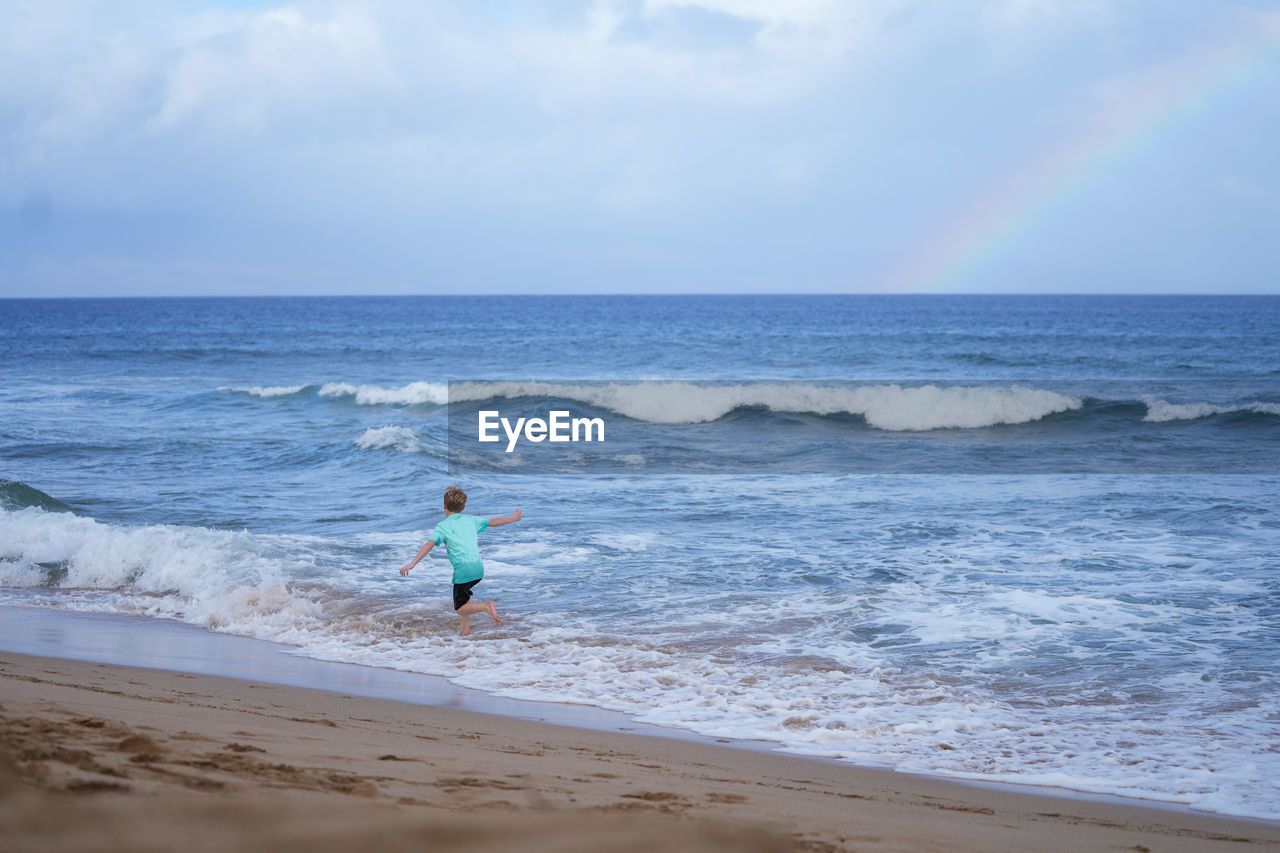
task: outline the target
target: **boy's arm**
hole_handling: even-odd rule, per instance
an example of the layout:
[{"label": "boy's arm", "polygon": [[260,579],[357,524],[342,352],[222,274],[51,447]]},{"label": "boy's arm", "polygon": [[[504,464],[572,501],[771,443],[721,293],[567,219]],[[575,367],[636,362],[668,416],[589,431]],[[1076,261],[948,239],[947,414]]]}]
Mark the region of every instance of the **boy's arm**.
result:
[{"label": "boy's arm", "polygon": [[495,527],[520,521],[522,518],[522,511],[517,508],[511,516],[499,517],[489,519],[489,527]]},{"label": "boy's arm", "polygon": [[407,576],[410,571],[432,550],[436,542],[429,539],[422,547],[412,561],[400,569],[401,576]]}]

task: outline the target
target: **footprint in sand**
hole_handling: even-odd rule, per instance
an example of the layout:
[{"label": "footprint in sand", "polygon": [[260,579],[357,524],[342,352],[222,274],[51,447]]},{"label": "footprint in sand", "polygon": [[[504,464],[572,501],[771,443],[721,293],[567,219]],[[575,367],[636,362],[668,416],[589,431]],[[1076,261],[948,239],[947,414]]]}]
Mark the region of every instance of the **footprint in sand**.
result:
[{"label": "footprint in sand", "polygon": [[137,763],[143,763],[159,761],[167,751],[152,738],[144,734],[131,734],[116,743],[115,747],[117,751],[132,755],[131,761]]},{"label": "footprint in sand", "polygon": [[255,746],[243,744],[236,742],[224,745],[223,749],[239,753],[252,752],[265,753],[264,749]]}]

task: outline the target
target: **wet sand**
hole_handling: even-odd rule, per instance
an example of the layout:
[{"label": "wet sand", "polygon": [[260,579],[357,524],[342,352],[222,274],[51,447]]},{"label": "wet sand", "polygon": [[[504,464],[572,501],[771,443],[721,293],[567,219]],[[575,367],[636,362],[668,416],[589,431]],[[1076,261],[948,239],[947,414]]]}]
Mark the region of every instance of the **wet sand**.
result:
[{"label": "wet sand", "polygon": [[2,652],[0,656],[0,826],[8,850],[343,850],[361,846],[382,850],[834,850],[897,851],[1087,850],[1178,851],[1280,849],[1280,824],[1231,819],[1127,803],[1044,796],[685,740],[563,726],[471,711],[220,677]]}]

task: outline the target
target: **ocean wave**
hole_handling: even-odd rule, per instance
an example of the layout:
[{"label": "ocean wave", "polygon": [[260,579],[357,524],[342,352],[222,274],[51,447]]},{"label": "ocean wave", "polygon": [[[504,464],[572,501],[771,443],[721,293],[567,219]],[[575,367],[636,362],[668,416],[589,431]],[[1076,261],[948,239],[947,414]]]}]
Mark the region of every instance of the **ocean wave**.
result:
[{"label": "ocean wave", "polygon": [[[448,383],[419,381],[397,386],[327,382],[319,386],[318,396],[329,398],[353,398],[356,405],[440,405],[540,398],[584,403],[640,421],[667,424],[696,424],[716,421],[739,409],[759,408],[777,413],[860,416],[870,428],[891,431],[925,431],[941,429],[970,429],[1036,422],[1050,415],[1086,408],[1092,398],[1019,384],[993,385],[822,384],[809,382],[768,382],[712,383],[673,380],[659,381],[568,383],[528,381],[485,381]],[[1260,402],[1226,405],[1206,402],[1172,403],[1151,394],[1110,403],[1146,406],[1144,422],[1159,423],[1237,413],[1280,415],[1280,404]],[[224,386],[219,389],[267,398],[299,394],[315,385],[252,387]],[[390,446],[390,433],[364,436],[356,442],[363,448]]]},{"label": "ocean wave", "polygon": [[1142,421],[1149,422],[1168,422],[1178,420],[1194,420],[1224,414],[1243,412],[1270,415],[1280,415],[1280,404],[1256,402],[1233,406],[1223,406],[1205,402],[1171,403],[1151,395],[1145,395],[1140,398],[1147,408],[1147,413]]},{"label": "ocean wave", "polygon": [[264,622],[278,628],[318,618],[314,603],[291,592],[287,579],[312,566],[314,562],[283,538],[168,524],[130,527],[108,524],[89,518],[31,508],[15,511],[0,510],[0,587],[112,593],[108,610],[179,619],[213,629],[235,623],[237,632],[281,640],[278,630],[256,631]]},{"label": "ocean wave", "polygon": [[0,509],[16,510],[34,507],[53,512],[73,512],[72,507],[41,491],[21,482],[7,479],[0,479]]},{"label": "ocean wave", "polygon": [[[547,398],[579,402],[603,408],[633,419],[656,423],[702,423],[715,421],[738,409],[760,407],[775,412],[862,416],[872,428],[901,431],[983,427],[1031,422],[1051,414],[1081,408],[1082,398],[1027,386],[905,386],[894,384],[846,386],[780,382],[713,384],[682,381],[651,381],[615,383],[481,382],[444,383],[419,381],[400,386],[362,385],[329,381],[318,388],[319,397],[353,398],[358,405],[444,405],[450,402],[481,402],[504,399]],[[297,393],[312,385],[264,388],[223,388],[266,397]]]},{"label": "ocean wave", "polygon": [[218,391],[243,393],[260,398],[270,398],[295,395],[304,391],[311,387],[310,383],[291,386],[257,386],[251,387],[229,386],[220,386]]},{"label": "ocean wave", "polygon": [[429,404],[442,405],[448,402],[449,385],[442,383],[433,383],[420,381],[397,387],[386,387],[375,385],[362,385],[358,386],[346,383],[325,383],[318,392],[323,397],[354,397],[357,404],[364,405],[412,405]]},{"label": "ocean wave", "polygon": [[479,401],[498,398],[546,397],[573,400],[605,408],[630,418],[657,423],[702,423],[714,421],[739,408],[761,407],[777,412],[861,415],[871,427],[895,432],[955,428],[975,428],[1031,422],[1056,413],[1077,409],[1083,405],[1083,398],[1022,386],[902,386],[898,384],[841,386],[795,383],[706,384],[678,381],[653,381],[636,383],[566,384],[535,382],[492,382],[456,383],[448,389],[452,401]]},{"label": "ocean wave", "polygon": [[418,453],[425,449],[425,444],[413,430],[397,426],[388,426],[377,428],[368,428],[354,443],[362,449],[392,449],[405,453]]}]

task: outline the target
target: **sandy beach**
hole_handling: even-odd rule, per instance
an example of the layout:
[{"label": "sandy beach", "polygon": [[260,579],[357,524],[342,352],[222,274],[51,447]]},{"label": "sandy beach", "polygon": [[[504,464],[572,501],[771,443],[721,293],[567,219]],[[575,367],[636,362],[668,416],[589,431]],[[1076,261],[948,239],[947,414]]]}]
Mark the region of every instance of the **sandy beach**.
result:
[{"label": "sandy beach", "polygon": [[585,850],[1076,850],[1188,851],[1280,849],[1280,826],[1122,803],[1012,792],[905,774],[689,741],[560,726],[480,713],[211,676],[4,653],[0,653],[0,726],[4,732],[0,769],[0,829],[10,850],[348,849],[357,844],[376,849]]}]

